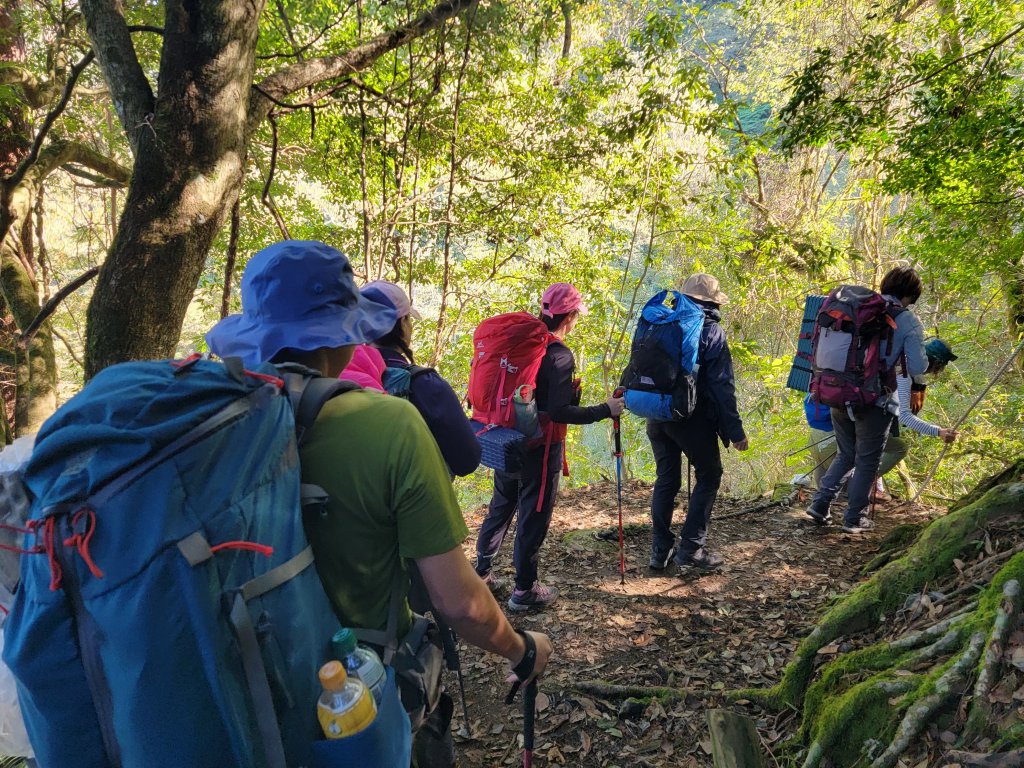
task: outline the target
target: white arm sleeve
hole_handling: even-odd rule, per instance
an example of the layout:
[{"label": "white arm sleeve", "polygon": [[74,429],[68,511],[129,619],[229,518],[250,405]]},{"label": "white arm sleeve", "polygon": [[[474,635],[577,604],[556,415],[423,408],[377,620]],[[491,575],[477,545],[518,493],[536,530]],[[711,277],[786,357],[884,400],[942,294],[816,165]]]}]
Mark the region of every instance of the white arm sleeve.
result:
[{"label": "white arm sleeve", "polygon": [[897,375],[897,388],[899,404],[899,422],[901,426],[927,436],[938,437],[940,428],[936,425],[927,422],[913,414],[911,408],[911,379],[902,375]]}]

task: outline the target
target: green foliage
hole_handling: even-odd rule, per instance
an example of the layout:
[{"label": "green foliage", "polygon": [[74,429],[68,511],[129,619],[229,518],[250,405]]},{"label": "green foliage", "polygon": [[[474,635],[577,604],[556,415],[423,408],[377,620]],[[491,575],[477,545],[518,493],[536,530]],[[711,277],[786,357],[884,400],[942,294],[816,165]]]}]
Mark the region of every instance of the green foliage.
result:
[{"label": "green foliage", "polygon": [[[1021,165],[1020,17],[971,0],[954,20],[927,9],[901,22],[864,2],[839,15],[823,0],[788,3],[683,4],[668,0],[567,3],[572,23],[571,45],[565,56],[563,2],[482,2],[456,21],[381,58],[368,70],[292,96],[260,129],[248,155],[229,308],[239,310],[238,284],[248,256],[281,236],[327,240],[348,253],[361,279],[392,278],[410,289],[425,318],[414,330],[418,360],[436,365],[460,393],[466,387],[472,330],[494,312],[534,308],[545,285],[560,279],[578,284],[592,310],[570,338],[589,405],[607,397],[626,362],[635,315],[649,295],[697,270],[717,274],[732,301],[723,308],[751,450],[726,452],[726,492],[759,493],[810,468],[807,453],[786,457],[808,443],[799,394],[784,389],[804,297],[854,279],[872,284],[897,259],[909,256],[923,265],[928,289],[917,311],[928,327],[950,340],[961,357],[929,391],[925,417],[947,426],[961,414],[1013,345],[1005,320],[1024,304],[1021,276]],[[286,0],[265,5],[257,52],[258,78],[296,62],[343,51],[432,7],[430,0],[347,2]],[[55,175],[46,189],[44,219],[51,291],[103,259],[123,196],[71,176]],[[971,416],[941,467],[931,492],[950,498],[1022,448],[1020,376],[1012,371]],[[75,138],[128,164],[131,160],[96,67],[90,67],[52,135]],[[73,61],[87,42],[76,13],[44,2],[22,7],[31,70],[42,78],[59,52]],[[227,261],[227,227],[211,252],[182,333],[180,351],[203,348],[203,334],[219,316]],[[614,478],[608,422],[569,430],[571,484]],[[87,289],[69,298],[54,317],[68,349],[61,348],[65,396],[79,387]],[[655,471],[641,420],[627,416],[623,421],[627,473],[649,480]],[[937,440],[916,439],[908,462],[914,477],[923,477],[941,448]],[[130,23],[161,26],[162,3],[128,2],[124,10]],[[160,35],[140,32],[133,37],[146,73],[157,72]],[[488,479],[483,473],[462,483],[466,498],[480,498]],[[956,30],[962,51],[948,45]]]}]

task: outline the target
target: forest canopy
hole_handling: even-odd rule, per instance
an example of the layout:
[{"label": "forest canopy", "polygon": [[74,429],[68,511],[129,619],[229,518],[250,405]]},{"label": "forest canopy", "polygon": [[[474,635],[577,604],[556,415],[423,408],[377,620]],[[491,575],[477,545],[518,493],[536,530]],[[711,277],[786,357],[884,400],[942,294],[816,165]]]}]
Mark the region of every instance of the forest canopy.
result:
[{"label": "forest canopy", "polygon": [[[203,333],[223,314],[239,310],[238,281],[249,256],[278,238],[322,239],[346,252],[361,280],[388,279],[404,285],[425,318],[415,329],[416,357],[465,390],[474,327],[487,316],[515,309],[535,310],[544,285],[561,280],[579,285],[591,310],[572,338],[587,399],[603,399],[619,379],[637,312],[649,296],[699,270],[717,274],[730,301],[723,309],[752,451],[728,458],[726,478],[736,491],[759,492],[808,469],[806,430],[798,393],[784,388],[805,297],[851,281],[871,285],[899,262],[918,266],[926,285],[916,311],[929,334],[944,337],[960,356],[928,396],[931,419],[954,422],[1014,348],[1024,319],[1024,89],[1024,3],[934,0],[893,2],[653,2],[360,0],[254,3],[243,14],[228,0],[141,2],[13,0],[0,9],[0,233],[0,359],[5,439],[31,432],[89,376],[116,361],[204,351]],[[1020,370],[1015,370],[976,409],[940,469],[933,493],[952,498],[1022,451]],[[607,429],[595,426],[569,434],[572,482],[587,483],[611,472]],[[624,420],[628,472],[652,475],[638,419]],[[909,477],[921,479],[939,448],[921,439],[908,457]]]}]

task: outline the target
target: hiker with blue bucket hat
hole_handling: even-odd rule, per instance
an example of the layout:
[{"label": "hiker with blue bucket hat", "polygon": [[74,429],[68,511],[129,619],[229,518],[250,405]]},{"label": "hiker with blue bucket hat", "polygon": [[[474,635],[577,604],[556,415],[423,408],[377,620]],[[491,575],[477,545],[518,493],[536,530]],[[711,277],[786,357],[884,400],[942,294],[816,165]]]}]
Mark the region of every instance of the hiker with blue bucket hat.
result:
[{"label": "hiker with blue bucket hat", "polygon": [[[507,659],[518,679],[532,680],[541,674],[553,649],[545,634],[513,630],[492,595],[463,555],[461,545],[468,532],[438,446],[415,406],[401,398],[358,389],[328,401],[299,446],[303,482],[320,486],[328,496],[320,509],[304,519],[318,572],[340,621],[372,646],[397,670],[404,704],[417,731],[413,751],[418,767],[455,764],[449,724],[453,707],[442,690],[443,661],[436,626],[409,611],[407,564],[416,563],[432,602],[463,640]],[[354,346],[381,338],[393,329],[399,317],[394,306],[359,294],[348,259],[334,247],[315,241],[281,241],[262,250],[249,261],[241,283],[243,313],[225,318],[206,335],[211,350],[221,356],[240,356],[248,366],[263,362],[314,369],[326,377],[337,378],[352,357]],[[429,670],[433,680],[414,679],[402,675],[406,667]]]}]

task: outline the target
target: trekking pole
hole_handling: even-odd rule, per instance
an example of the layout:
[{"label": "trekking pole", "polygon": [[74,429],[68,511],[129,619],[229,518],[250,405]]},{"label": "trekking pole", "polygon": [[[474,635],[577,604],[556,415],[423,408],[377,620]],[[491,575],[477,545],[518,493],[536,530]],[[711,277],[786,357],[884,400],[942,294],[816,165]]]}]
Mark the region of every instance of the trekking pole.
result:
[{"label": "trekking pole", "polygon": [[535,678],[527,687],[524,694],[523,764],[523,768],[531,768],[534,744],[534,731],[537,691],[537,682]]},{"label": "trekking pole", "polygon": [[[620,419],[617,415],[613,420],[614,442],[615,442],[614,455],[616,462],[618,521],[618,533],[620,564],[620,586],[625,584],[624,539],[622,505],[622,451],[621,438]],[[613,397],[623,397],[624,391],[621,387],[614,390]]]},{"label": "trekking pole", "polygon": [[[960,418],[952,427],[954,432],[966,421],[968,416],[987,394],[994,384],[1001,378],[1024,348],[1024,337],[995,375]],[[951,444],[945,443],[939,455],[922,484],[918,488],[917,494],[910,500],[910,504],[917,503],[925,488],[929,485]]]},{"label": "trekking pole", "polygon": [[[524,717],[523,736],[523,768],[531,768],[534,744],[535,720],[537,689],[537,679],[535,679],[525,688],[523,710]],[[521,681],[515,680],[504,700],[506,704],[512,704],[521,685]]]},{"label": "trekking pole", "polygon": [[469,739],[472,735],[470,725],[463,673],[457,647],[457,637],[454,630],[448,624],[437,621],[441,631],[443,650],[446,660],[446,665],[450,671],[456,672],[460,693],[463,721],[463,727],[456,733],[461,737]]},{"label": "trekking pole", "polygon": [[833,438],[834,436],[831,432],[829,434],[817,441],[787,454],[785,458],[789,458],[805,451],[812,449]]}]

